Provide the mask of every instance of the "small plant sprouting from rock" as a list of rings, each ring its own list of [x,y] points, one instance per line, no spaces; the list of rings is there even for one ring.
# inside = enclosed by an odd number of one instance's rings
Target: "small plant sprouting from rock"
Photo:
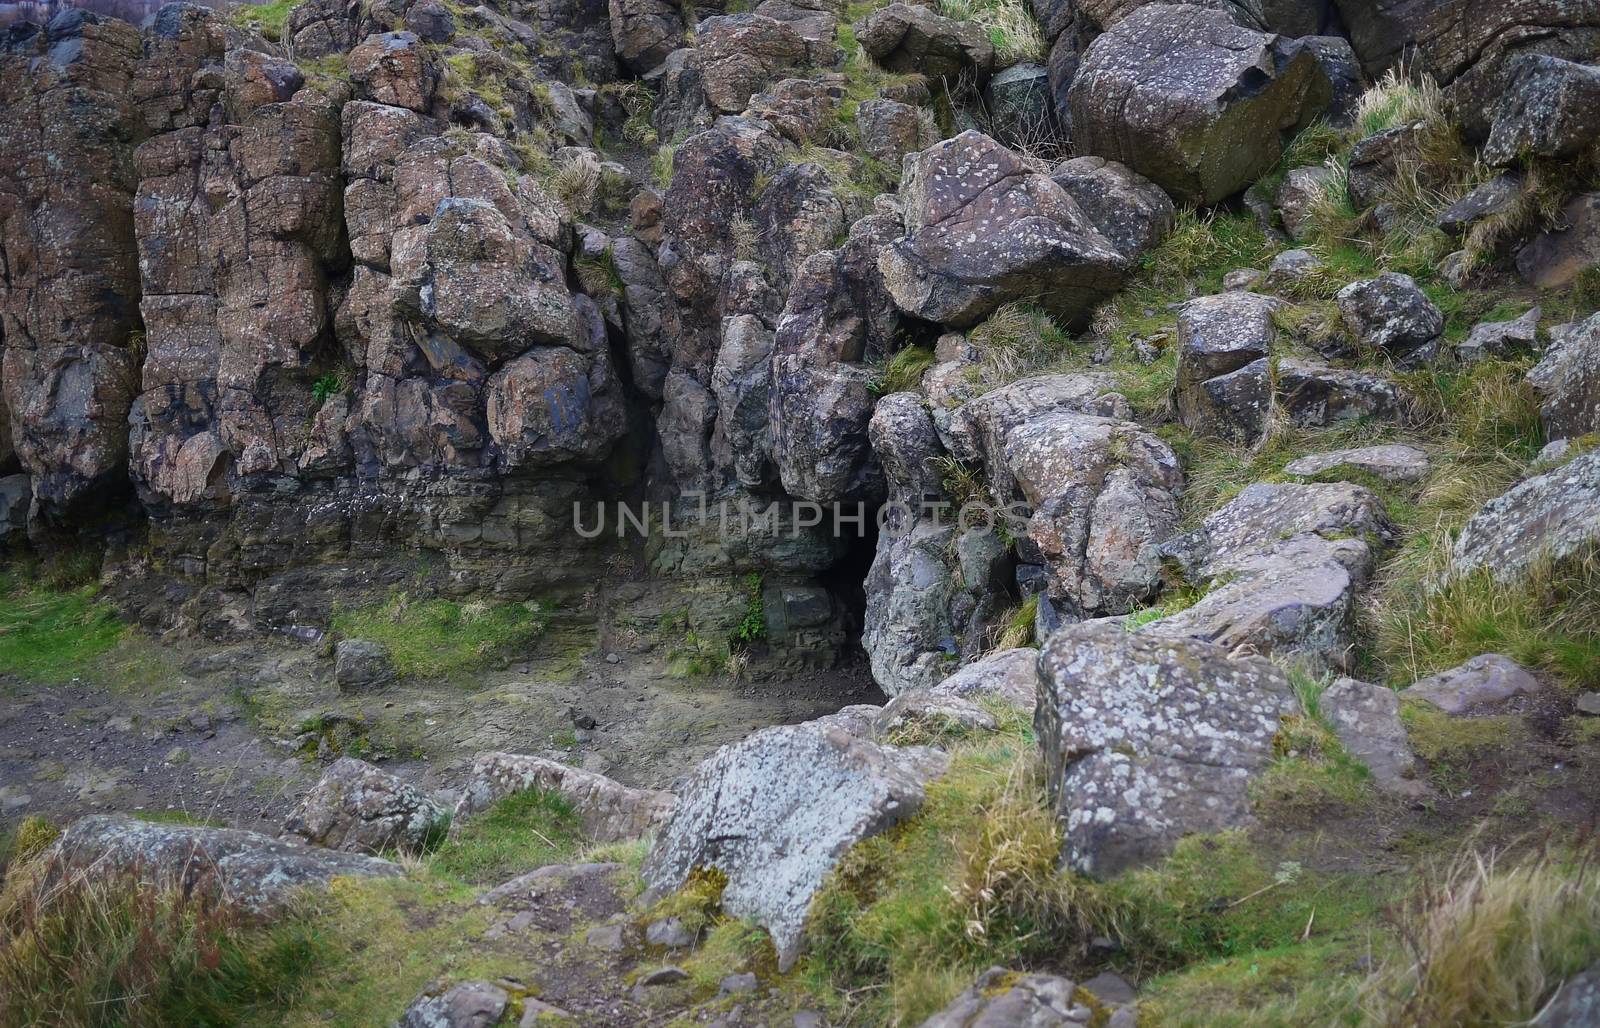
[[[752,572],[746,577],[747,603],[745,611],[730,637],[734,645],[747,645],[765,639],[767,631],[762,578],[758,573]]]
[[[349,376],[344,371],[334,371],[322,375],[312,384],[312,395],[315,402],[319,407],[334,397],[347,392],[350,388]]]

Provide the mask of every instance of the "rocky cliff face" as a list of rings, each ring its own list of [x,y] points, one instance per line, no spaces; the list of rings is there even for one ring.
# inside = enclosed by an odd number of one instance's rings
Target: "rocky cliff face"
[[[1528,2],[1476,19],[1457,4],[1035,5],[1051,51],[1047,75],[974,27],[922,7],[888,4],[846,33],[837,6],[768,0],[748,14],[702,13],[664,3],[514,3],[468,9],[435,0],[341,3],[308,0],[271,39],[212,10],[172,3],[143,29],[78,10],[10,29],[0,48],[0,320],[6,521],[44,545],[63,535],[146,532],[127,569],[158,583],[144,615],[220,635],[317,624],[338,592],[415,574],[408,552],[439,555],[429,588],[510,596],[593,583],[596,566],[629,547],[573,531],[573,508],[649,498],[672,504],[688,536],[659,531],[645,555],[667,579],[767,577],[765,621],[793,633],[780,647],[825,662],[843,638],[873,535],[841,541],[827,525],[762,524],[731,534],[701,511],[702,497],[763,510],[797,500],[864,513],[944,498],[951,469],[976,470],[992,506],[1019,505],[1018,538],[990,549],[914,509],[876,544],[866,639],[890,691],[980,653],[1005,606],[1038,591],[1052,619],[1124,614],[1159,591],[1159,545],[1176,532],[1182,477],[1172,451],[1133,422],[1117,384],[1080,376],[996,394],[973,328],[1014,301],[1036,302],[1066,327],[1082,326],[1172,225],[1173,202],[1221,202],[1272,167],[1286,138],[1408,49],[1449,88],[1469,129],[1496,116],[1488,98],[1528,51],[1557,64],[1600,48],[1600,11]],[[1269,377],[1264,343],[1255,361],[1207,370],[1179,400],[1187,424],[1254,439],[1280,386],[1297,425],[1385,407],[1345,372],[1296,363]],[[1037,156],[1039,127],[1089,155],[1055,169]],[[933,352],[921,381],[891,381],[899,363]],[[884,406],[879,394],[917,389],[917,409]],[[659,189],[640,179],[653,142]]]

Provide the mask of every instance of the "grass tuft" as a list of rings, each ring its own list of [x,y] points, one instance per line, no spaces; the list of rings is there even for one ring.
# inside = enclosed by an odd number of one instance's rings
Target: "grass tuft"
[[[335,609],[332,627],[340,637],[365,639],[385,645],[399,675],[411,677],[442,678],[487,666],[529,646],[545,631],[549,613],[537,602],[493,604],[481,601],[464,603],[443,599],[418,600],[398,592],[382,603],[357,609]]]

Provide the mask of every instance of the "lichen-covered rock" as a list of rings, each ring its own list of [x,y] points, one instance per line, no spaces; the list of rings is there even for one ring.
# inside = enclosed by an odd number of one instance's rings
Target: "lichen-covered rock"
[[[890,99],[876,98],[864,102],[857,108],[856,121],[863,152],[891,169],[899,169],[905,155],[923,150],[938,141],[930,136],[928,126],[917,107]]]
[[[734,114],[744,111],[753,96],[788,69],[802,65],[809,55],[805,42],[791,25],[768,17],[751,14],[717,16],[706,19],[697,26],[695,46],[705,97],[715,113]]]
[[[510,995],[497,985],[482,981],[458,982],[441,991],[426,991],[415,999],[401,1016],[397,1028],[492,1028],[499,1023],[511,1001]]]
[[[1538,364],[1526,376],[1540,399],[1540,413],[1546,438],[1551,440],[1577,438],[1600,430],[1600,315],[1595,315],[1554,337]]]
[[[1213,205],[1250,185],[1278,160],[1284,136],[1309,123],[1330,102],[1331,86],[1313,52],[1286,39],[1239,26],[1224,13],[1192,6],[1155,4],[1138,9],[1095,40],[1084,55],[1069,93],[1075,146],[1080,153],[1115,159],[1157,183],[1180,202]]]
[[[1459,574],[1485,569],[1500,581],[1515,580],[1543,559],[1561,559],[1600,541],[1600,451],[1591,451],[1549,471],[1529,478],[1484,505],[1462,528],[1454,547],[1452,567]]]
[[[1540,692],[1541,686],[1534,676],[1510,658],[1500,654],[1490,653],[1471,658],[1461,665],[1418,680],[1399,694],[1402,698],[1424,702],[1450,715],[1468,714],[1475,708],[1492,706],[1520,696],[1533,696]]]
[[[1533,347],[1537,343],[1539,322],[1542,312],[1539,307],[1534,307],[1517,319],[1500,322],[1482,322],[1474,326],[1467,339],[1457,344],[1455,351],[1458,359],[1465,363],[1475,363],[1491,357],[1509,356],[1515,350]]]
[[[1177,458],[1166,444],[1134,423],[1061,410],[1033,418],[1006,434],[1005,463],[1033,512],[1027,532],[1049,567],[1051,595],[1078,616],[1124,613],[1156,593],[1162,580],[1158,547],[1177,529],[1182,478]]]
[[[1310,454],[1292,461],[1284,467],[1285,474],[1309,478],[1344,473],[1347,469],[1370,475],[1384,481],[1396,483],[1416,483],[1426,478],[1432,466],[1426,451],[1404,444],[1385,444]]]
[[[1052,171],[1050,178],[1065,189],[1102,235],[1130,260],[1135,260],[1156,247],[1170,232],[1175,222],[1176,212],[1172,201],[1156,184],[1122,164],[1099,157],[1087,156],[1065,161]]]
[[[769,121],[786,139],[803,146],[822,135],[843,94],[843,88],[835,76],[818,80],[798,78],[783,79],[750,99],[747,110],[750,115]],[[868,134],[862,123],[863,148]],[[891,165],[898,167],[899,160],[896,156]]]
[[[862,365],[839,363],[821,366],[801,355],[781,355],[773,358],[770,416],[773,452],[785,490],[795,496],[818,503],[877,499],[883,493],[881,472],[868,441],[867,429],[876,400],[873,373]]]
[[[1021,974],[997,967],[985,972],[967,989],[942,1010],[922,1023],[921,1028],[998,1028],[1011,1025],[1032,1028],[1061,1028],[1089,1023],[1093,1015],[1090,1007],[1076,1000],[1077,985],[1069,979],[1042,973]]]
[[[1446,208],[1439,216],[1435,223],[1439,229],[1454,238],[1461,238],[1474,227],[1492,217],[1509,214],[1523,198],[1524,178],[1520,173],[1506,172],[1476,187]]]
[[[1380,499],[1365,487],[1344,483],[1303,484],[1258,482],[1244,488],[1234,499],[1204,520],[1200,527],[1169,542],[1162,551],[1180,563],[1188,574],[1209,580],[1233,571],[1239,561],[1261,552],[1279,542],[1303,535],[1316,535],[1331,540],[1354,537],[1378,545],[1393,541],[1397,536]]]
[[[1404,796],[1423,797],[1429,792],[1426,784],[1417,779],[1418,763],[1410,747],[1400,713],[1399,694],[1390,688],[1341,677],[1326,688],[1318,699],[1318,711],[1327,720],[1347,752],[1369,770],[1376,785],[1385,791]]]
[[[926,751],[900,749],[867,741],[826,720],[814,723],[769,728],[722,748],[700,765],[682,790],[677,808],[658,836],[641,872],[653,895],[660,896],[682,885],[695,869],[716,869],[728,878],[720,903],[730,916],[752,919],[767,929],[777,952],[779,971],[788,971],[800,954],[807,911],[830,871],[852,846],[913,816],[923,804],[925,783],[944,769],[943,759]]]
[[[370,764],[346,756],[333,763],[286,821],[285,831],[305,838],[308,842],[331,849],[374,854],[394,849],[416,854],[441,835],[450,822],[447,811],[409,783]]]
[[[621,387],[612,368],[607,350],[601,349],[592,358],[565,347],[541,347],[505,363],[485,384],[487,426],[501,465],[508,469],[543,466],[580,460],[594,462],[604,458],[628,428]]]
[[[649,833],[672,813],[675,801],[671,793],[627,787],[604,776],[538,757],[490,751],[476,756],[454,811],[456,819],[482,812],[507,795],[531,789],[542,789],[558,794],[570,804],[584,826],[585,834],[598,841],[616,841],[636,838]]]
[[[400,866],[378,858],[298,845],[244,830],[160,824],[111,815],[86,816],[69,827],[47,852],[56,874],[81,873],[94,877],[134,876],[152,888],[176,889],[217,900],[248,917],[266,919],[285,910],[299,889],[324,887],[338,877],[398,877],[402,872]]]
[[[1190,300],[1179,310],[1175,401],[1179,416],[1187,428],[1248,442],[1260,434],[1266,406],[1252,396],[1254,403],[1242,401],[1240,391],[1225,384],[1209,384],[1220,376],[1228,375],[1268,357],[1277,334],[1273,316],[1284,303],[1273,297],[1244,292],[1229,292]],[[1253,393],[1269,385],[1263,376]]]
[[[1407,396],[1394,381],[1379,373],[1338,368],[1290,358],[1280,358],[1276,364],[1277,401],[1294,424],[1303,428],[1322,427],[1355,420],[1402,421],[1405,417]]]
[[[1344,322],[1354,336],[1369,346],[1384,350],[1398,360],[1426,360],[1444,328],[1444,316],[1410,276],[1387,271],[1376,278],[1352,283],[1339,290],[1335,299]]]
[[[369,37],[351,51],[347,58],[352,82],[360,98],[425,114],[431,109],[439,77],[428,50],[413,32],[393,32]]]
[[[1299,709],[1284,672],[1262,658],[1232,658],[1224,648],[1195,640],[1166,640],[1129,632],[1113,624],[1081,624],[1063,627],[1046,642],[1039,659],[1040,691],[1034,722],[1043,758],[1049,795],[1065,826],[1064,862],[1074,870],[1103,878],[1164,856],[1185,834],[1220,831],[1252,824],[1248,790],[1251,779],[1268,765],[1281,718]]]
[[[1065,323],[1082,323],[1094,306],[1121,286],[1131,266],[1059,184],[1031,170],[1024,160],[980,132],[970,130],[906,159],[901,194],[905,208],[905,236],[880,251],[879,264],[887,288],[902,312],[955,327],[972,325],[1006,302],[1034,296]]]
[[[992,72],[995,58],[993,46],[987,34],[975,23],[945,18],[929,7],[903,3],[894,3],[873,12],[855,26],[856,38],[865,51],[889,71],[920,73],[932,80],[947,79],[953,83],[966,72],[975,78],[975,85],[981,87]]]
[[[1005,501],[1016,491],[1015,479],[1006,461],[1005,446],[1008,434],[1031,419],[1057,411],[1067,411],[1127,421],[1132,420],[1132,409],[1120,391],[1117,375],[1101,372],[1027,376],[969,399],[949,414],[940,433],[944,443],[958,459],[984,467],[996,500]]]

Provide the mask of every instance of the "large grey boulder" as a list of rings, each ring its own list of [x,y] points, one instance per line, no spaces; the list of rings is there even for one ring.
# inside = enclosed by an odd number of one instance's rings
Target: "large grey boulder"
[[[1541,560],[1565,558],[1600,540],[1600,449],[1582,455],[1559,467],[1527,479],[1486,504],[1462,527],[1453,552],[1452,569],[1463,574],[1485,569],[1497,580],[1506,581],[1520,577]]]
[[[46,888],[64,874],[80,873],[93,877],[132,876],[152,888],[178,890],[216,900],[247,917],[265,920],[285,910],[300,889],[324,887],[339,877],[399,877],[400,866],[378,858],[306,846],[243,830],[152,823],[114,815],[96,815],[74,822],[47,851],[51,875],[47,876]]]
[[[1284,672],[1264,659],[1231,657],[1224,648],[1196,640],[1163,640],[1102,623],[1065,626],[1053,635],[1040,653],[1040,693],[1034,719],[1051,800],[1065,827],[1064,862],[1074,870],[1103,878],[1166,855],[1183,836],[1246,826],[1253,822],[1248,791],[1252,778],[1269,764],[1281,718],[1299,709]]]
[[[416,854],[441,836],[451,820],[447,811],[409,783],[372,765],[354,758],[342,757],[329,768],[286,821],[283,829],[312,843],[331,849],[375,854],[394,849]]]
[[[1357,420],[1380,421],[1401,421],[1405,419],[1408,396],[1392,379],[1375,372],[1330,367],[1319,363],[1284,357],[1276,362],[1276,400],[1294,425],[1304,428],[1316,428]]]
[[[1160,544],[1175,532],[1179,522],[1178,497],[1183,485],[1177,457],[1164,442],[1135,423],[1059,410],[1030,419],[1005,435],[1004,464],[1033,513],[1028,524],[1029,539],[1038,547],[1049,570],[1051,597],[1079,616],[1124,613],[1151,597],[1162,586]]]
[[[805,40],[786,22],[755,14],[738,14],[705,18],[696,28],[695,47],[703,90],[710,108],[717,114],[735,114],[744,111],[753,96],[788,70],[805,63],[809,53]]]
[[[1600,122],[1600,69],[1541,53],[1527,53],[1508,62],[1508,85],[1495,104],[1489,136],[1480,153],[1490,165],[1505,166],[1526,158],[1570,158],[1592,143]]]
[[[1541,686],[1533,675],[1510,658],[1500,654],[1491,653],[1478,655],[1458,666],[1418,680],[1399,694],[1402,698],[1424,702],[1450,715],[1468,714],[1475,708],[1499,704],[1519,696],[1532,696],[1541,691]]]
[[[1008,498],[1017,488],[1005,459],[1005,441],[1010,432],[1030,420],[1060,410],[1130,421],[1133,409],[1119,390],[1118,376],[1105,372],[1083,372],[1029,376],[972,397],[951,412],[940,430],[942,440],[953,455],[964,461],[981,466],[987,471],[988,482],[997,499]]]
[[[999,651],[980,658],[935,683],[900,692],[873,717],[873,729],[878,737],[894,738],[890,733],[912,722],[935,720],[987,731],[999,727],[991,707],[1002,706],[1031,713],[1036,702],[1037,650],[1025,647]]]
[[[1433,347],[1444,329],[1444,316],[1409,275],[1386,272],[1375,278],[1352,283],[1339,290],[1335,299],[1344,322],[1353,335],[1368,346],[1385,351],[1398,360],[1428,360],[1431,356]]]
[[[989,37],[978,24],[943,17],[930,7],[903,3],[895,3],[874,11],[855,26],[856,38],[865,51],[879,64],[890,71],[919,73],[934,81],[946,78],[952,84],[965,73],[973,76],[975,85],[981,87],[993,71],[995,54]]]
[[[682,789],[678,807],[657,838],[641,872],[653,896],[663,895],[681,886],[696,869],[716,869],[727,877],[721,908],[731,916],[752,919],[769,930],[782,972],[790,969],[800,953],[807,911],[831,870],[851,847],[915,815],[924,801],[926,781],[944,770],[944,758],[930,751],[883,746],[851,734],[836,718],[800,725],[769,728],[721,749],[701,764]]]
[[[1558,334],[1553,334],[1551,343],[1539,362],[1528,374],[1528,380],[1540,398],[1540,412],[1546,438],[1551,440],[1575,438],[1600,430],[1600,313]]]
[[[1053,170],[1050,177],[1070,195],[1104,237],[1126,257],[1134,261],[1155,247],[1171,232],[1177,212],[1170,198],[1153,182],[1124,165],[1101,157],[1085,156],[1065,161]]]
[[[669,0],[608,0],[609,23],[617,56],[628,70],[642,76],[659,68],[684,40],[685,25],[679,6]]]
[[[586,835],[598,841],[617,841],[645,836],[668,817],[676,801],[671,793],[627,787],[605,776],[537,757],[499,752],[489,752],[477,755],[463,788],[454,813],[458,819],[485,810],[502,797],[530,789],[541,789],[557,794],[569,803],[582,822]]]
[[[773,358],[769,413],[773,455],[786,490],[794,496],[819,503],[878,499],[882,494],[882,473],[868,442],[867,429],[876,399],[873,389],[874,373],[864,365],[849,363],[820,364],[803,354],[782,354]]]
[[[1329,540],[1358,539],[1376,546],[1394,541],[1397,534],[1385,511],[1381,500],[1367,488],[1347,483],[1254,483],[1240,492],[1233,500],[1206,518],[1198,528],[1174,539],[1162,548],[1164,553],[1179,562],[1190,576],[1205,583],[1236,569],[1241,562],[1286,540],[1313,535]]]
[[[1064,189],[994,140],[972,129],[905,159],[901,192],[905,213],[905,235],[879,251],[879,266],[894,303],[908,315],[957,327],[971,326],[1005,303],[1034,296],[1064,323],[1083,323],[1094,306],[1119,289],[1130,269],[1129,261],[1100,232]]]
[[[1313,52],[1279,36],[1241,27],[1224,13],[1192,6],[1155,4],[1141,7],[1095,40],[1084,55],[1068,94],[1078,152],[1117,160],[1157,183],[1179,202],[1212,205],[1242,190],[1271,168],[1281,154],[1283,136],[1310,122],[1332,98],[1329,80]]]

